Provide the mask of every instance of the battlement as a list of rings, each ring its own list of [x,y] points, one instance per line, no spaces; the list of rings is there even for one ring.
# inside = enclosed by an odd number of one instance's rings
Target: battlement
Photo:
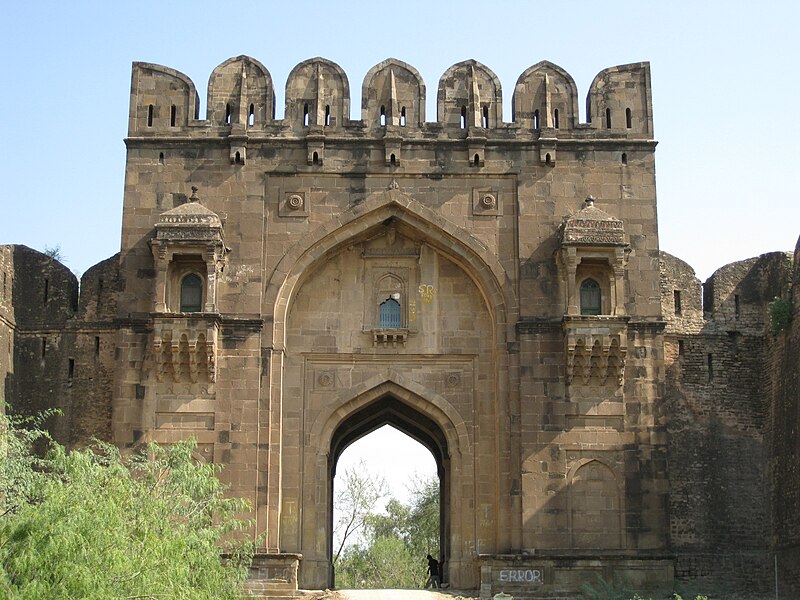
[[[362,85],[361,120],[350,120],[350,87],[346,73],[336,64],[323,58],[312,58],[297,65],[288,76],[285,91],[285,118],[276,120],[274,85],[269,71],[259,61],[244,55],[227,60],[213,70],[209,79],[206,120],[199,119],[199,99],[193,82],[184,74],[163,66],[138,62],[133,63],[128,136],[134,138],[181,136],[200,131],[203,136],[303,137],[329,134],[373,138],[391,137],[427,140],[443,138],[506,138],[512,140],[591,138],[638,140],[653,140],[652,108],[649,63],[643,62],[607,68],[596,75],[586,97],[587,123],[579,123],[577,87],[572,77],[559,66],[543,60],[522,72],[514,87],[511,122],[503,122],[501,83],[490,68],[472,59],[451,66],[438,81],[436,122],[427,122],[425,116],[426,85],[415,67],[391,57],[368,70]]]

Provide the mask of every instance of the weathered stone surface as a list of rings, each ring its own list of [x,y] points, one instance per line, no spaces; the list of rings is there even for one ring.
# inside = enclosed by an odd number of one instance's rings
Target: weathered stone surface
[[[390,58],[370,70],[363,82],[361,120],[350,120],[349,79],[337,65],[320,57],[300,63],[287,78],[285,119],[275,120],[273,79],[257,60],[239,56],[215,68],[209,83],[207,120],[200,120],[195,85],[178,71],[152,64],[133,64],[121,252],[85,273],[77,300],[77,282],[62,265],[22,246],[1,246],[0,361],[4,397],[19,411],[59,406],[66,415],[52,426],[59,440],[82,446],[94,435],[126,448],[195,437],[198,459],[224,465],[221,478],[253,505],[253,535],[265,540],[264,564],[254,570],[252,588],[267,596],[291,596],[297,586],[322,590],[334,583],[331,561],[332,480],[340,453],[353,441],[388,422],[423,443],[437,460],[442,483],[442,544],[444,581],[488,598],[506,588],[516,599],[565,595],[602,576],[625,579],[642,591],[671,589],[673,580],[757,598],[770,588],[772,554],[778,554],[781,587],[797,590],[798,414],[798,319],[778,337],[769,333],[766,305],[800,278],[780,252],[722,268],[701,288],[690,266],[658,250],[652,112],[648,63],[612,67],[597,75],[589,91],[590,123],[579,124],[575,81],[555,64],[541,62],[522,73],[514,90],[514,122],[502,122],[502,85],[489,68],[472,59],[450,67],[439,82],[437,123],[424,121],[426,86],[414,67]]]

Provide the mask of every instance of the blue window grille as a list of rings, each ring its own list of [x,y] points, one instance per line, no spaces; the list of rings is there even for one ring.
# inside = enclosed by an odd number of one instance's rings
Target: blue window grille
[[[381,328],[401,328],[401,322],[400,303],[390,297],[382,303],[380,305],[379,319]]]

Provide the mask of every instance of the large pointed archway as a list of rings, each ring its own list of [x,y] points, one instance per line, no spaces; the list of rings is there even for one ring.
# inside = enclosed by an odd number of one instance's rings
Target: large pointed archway
[[[450,461],[447,439],[439,425],[432,419],[411,406],[399,400],[391,392],[364,406],[344,419],[334,432],[329,456],[329,478],[330,484],[328,521],[329,525],[329,558],[333,565],[333,554],[335,550],[333,542],[334,483],[340,456],[351,444],[386,425],[390,425],[419,443],[427,449],[434,458],[439,484],[439,558],[442,563],[443,582],[447,582],[447,558],[450,554]],[[331,583],[338,588],[338,582],[334,568]]]
[[[258,530],[266,534],[268,548],[301,554],[300,585],[315,589],[332,585],[332,478],[338,457],[347,445],[387,422],[430,448],[440,468],[443,485],[442,549],[450,582],[465,589],[478,586],[477,555],[517,546],[521,511],[513,480],[505,474],[516,472],[514,444],[518,437],[509,414],[517,411],[512,346],[516,305],[502,265],[477,238],[408,196],[393,189],[376,193],[288,248],[265,291],[265,302],[273,308],[272,339],[264,340],[271,356],[263,384],[269,386],[268,401],[262,405]],[[390,296],[400,305],[399,326],[380,322],[377,307]]]

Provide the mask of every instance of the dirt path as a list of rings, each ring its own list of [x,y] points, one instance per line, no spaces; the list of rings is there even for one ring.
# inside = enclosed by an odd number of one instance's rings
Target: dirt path
[[[420,590],[340,590],[335,593],[339,596],[337,600],[466,600],[470,598],[477,598],[477,596],[469,592]]]

